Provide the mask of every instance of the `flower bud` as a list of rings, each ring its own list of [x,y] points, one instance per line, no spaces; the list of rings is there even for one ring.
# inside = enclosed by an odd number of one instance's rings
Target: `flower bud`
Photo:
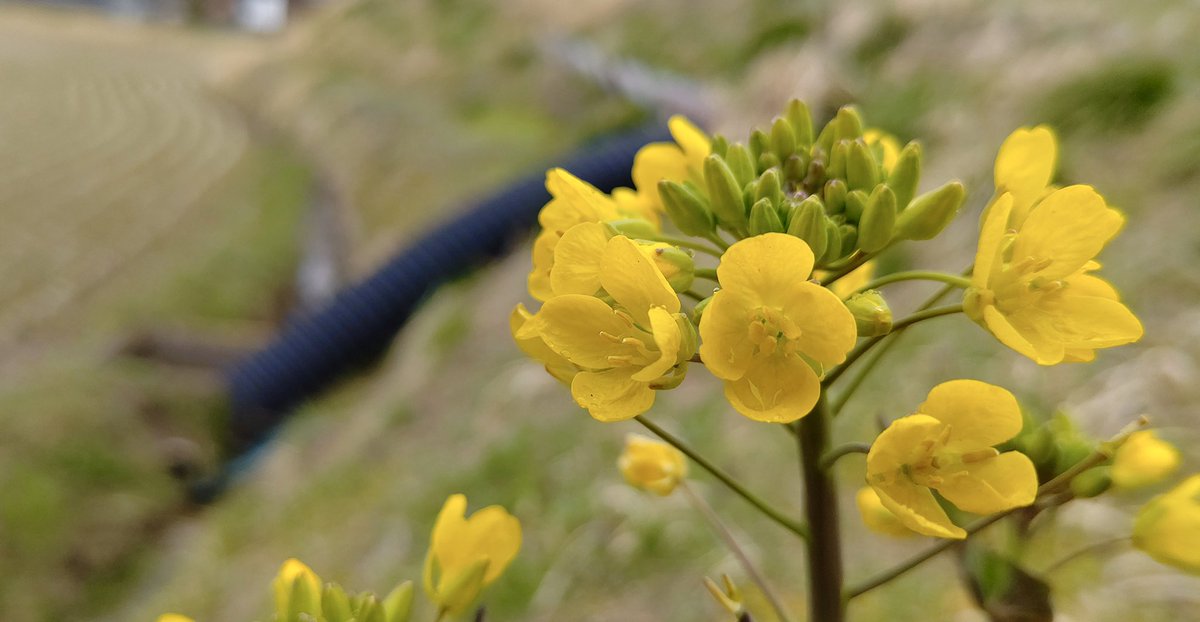
[[[336,584],[331,583],[325,585],[321,598],[322,612],[325,618],[331,621],[338,622],[349,620],[355,616],[349,598],[342,587]]]
[[[707,205],[707,201],[697,192],[688,186],[667,180],[663,180],[658,183],[658,190],[669,219],[673,222],[680,231],[689,236],[704,236],[713,231],[715,225],[714,216]]]
[[[1144,506],[1136,518],[1132,533],[1134,546],[1143,551],[1159,562],[1179,568],[1194,574],[1200,574],[1200,475],[1193,475],[1170,491],[1153,499]]]
[[[717,134],[712,137],[711,142],[710,152],[718,155],[722,157],[726,155],[729,145],[728,141],[724,136]]]
[[[857,247],[858,230],[855,226],[847,223],[839,225],[839,231],[842,244],[840,255],[847,256],[853,253]]]
[[[802,152],[793,155],[782,163],[781,168],[785,179],[797,182],[805,180],[810,172],[810,168],[817,163],[812,160],[805,160]]]
[[[1113,483],[1111,475],[1111,468],[1106,466],[1091,468],[1081,473],[1070,481],[1070,488],[1073,495],[1078,498],[1090,498],[1098,496],[1108,490]]]
[[[691,312],[691,319],[694,324],[698,326],[699,325],[705,310],[712,300],[712,295],[698,302]]]
[[[667,443],[638,434],[628,434],[626,438],[625,448],[618,460],[618,467],[627,483],[633,487],[663,496],[669,495],[687,474],[687,463],[684,455],[678,450]]]
[[[842,240],[839,225],[830,218],[825,218],[826,237],[827,241],[826,246],[826,251],[820,259],[820,263],[829,264],[839,259],[843,256],[842,251]]]
[[[750,134],[748,146],[751,155],[756,159],[765,154],[770,152],[770,140],[768,135],[761,130],[756,128]]]
[[[295,619],[301,613],[316,615],[321,614],[321,604],[320,600],[322,592],[321,580],[309,567],[295,558],[291,558],[284,562],[272,583],[272,587],[277,615],[284,619]]]
[[[883,250],[891,240],[897,215],[895,194],[886,185],[880,184],[870,196],[859,223],[858,230],[858,248],[865,252],[871,253]]]
[[[765,170],[782,166],[781,162],[775,154],[771,152],[768,152],[761,155],[758,160],[758,170]]]
[[[827,171],[827,176],[832,178],[845,179],[846,176],[849,141],[837,141],[833,146],[831,151]]]
[[[774,205],[769,199],[764,198],[758,201],[752,206],[749,221],[749,231],[751,236],[769,233],[784,233],[784,226]]]
[[[771,150],[781,161],[785,160],[793,154],[796,150],[796,135],[788,120],[782,117],[777,117],[774,121],[771,128],[770,139]]]
[[[1129,489],[1152,485],[1161,482],[1177,470],[1181,461],[1180,453],[1173,445],[1158,438],[1153,430],[1144,430],[1133,433],[1117,450],[1113,458],[1112,471],[1112,481],[1118,488]]]
[[[856,107],[852,106],[844,106],[839,109],[833,122],[835,125],[835,140],[840,141],[853,141],[862,137],[864,125],[861,116]]]
[[[632,239],[651,239],[659,235],[658,229],[651,223],[645,220],[634,218],[609,221],[603,223],[608,230],[610,236],[623,235]]]
[[[886,183],[895,192],[898,211],[903,211],[913,199],[920,179],[922,150],[920,144],[914,141],[905,146],[899,155],[896,163],[888,177]]]
[[[835,137],[836,133],[836,118],[829,121],[822,129],[813,145],[814,152],[818,150],[826,154],[830,153],[833,145],[836,141]]]
[[[896,238],[904,240],[926,240],[931,239],[940,233],[956,215],[965,200],[965,189],[959,181],[948,183],[913,200],[897,219],[896,226]]]
[[[848,143],[846,167],[846,175],[848,186],[852,189],[857,190],[870,191],[876,187],[880,180],[880,167],[870,149],[862,139]]]
[[[694,281],[695,266],[693,258],[689,252],[667,243],[639,241],[636,243],[640,252],[653,262],[675,292],[682,292],[690,289]]]
[[[365,593],[360,601],[353,618],[354,622],[387,622],[385,612],[378,598],[373,594]]]
[[[845,182],[839,179],[832,179],[825,183],[823,194],[824,203],[828,214],[833,215],[844,213],[848,188]]]
[[[757,177],[755,162],[757,158],[752,157],[746,146],[740,143],[735,143],[730,146],[724,159],[728,165],[739,187],[743,187]]]
[[[386,618],[386,622],[408,622],[411,616],[414,599],[414,587],[412,581],[404,581],[390,592],[383,600],[382,604]]]
[[[685,365],[696,353],[698,349],[699,341],[696,325],[685,315],[681,313],[675,313],[673,317],[680,331],[681,337],[681,341],[677,355],[676,365]]]
[[[742,187],[724,160],[714,155],[708,155],[704,162],[704,175],[711,203],[711,208],[719,224],[733,232],[744,232],[747,224],[745,206],[742,199]]]
[[[798,99],[792,99],[788,104],[786,109],[785,116],[790,124],[795,136],[795,141],[800,148],[806,148],[811,145],[813,138],[813,129],[811,115],[809,109],[805,103]]]
[[[759,178],[754,200],[768,199],[774,205],[778,205],[782,202],[784,197],[779,172],[773,169],[768,169]]]
[[[816,257],[822,256],[825,252],[828,239],[825,226],[826,220],[822,203],[816,196],[810,196],[792,207],[789,213],[787,233],[803,240],[807,243]]]
[[[845,215],[848,222],[857,223],[860,221],[865,210],[869,197],[867,193],[861,190],[853,190],[847,194],[846,200]]]
[[[891,331],[893,319],[890,308],[879,291],[869,290],[850,297],[845,303],[855,320],[859,337],[869,337],[885,335]]]

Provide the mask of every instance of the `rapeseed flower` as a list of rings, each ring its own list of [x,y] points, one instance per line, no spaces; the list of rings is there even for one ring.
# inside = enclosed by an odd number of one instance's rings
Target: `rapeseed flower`
[[[1134,545],[1159,562],[1179,568],[1194,574],[1200,574],[1200,475],[1193,475],[1172,490],[1153,499],[1144,506],[1136,518],[1132,536]]]
[[[618,467],[627,483],[636,488],[649,491],[662,496],[668,496],[687,474],[687,463],[683,454],[671,445],[642,435],[631,434],[626,437],[625,449],[618,460]]]
[[[476,600],[482,589],[494,582],[504,571],[520,549],[522,537],[520,522],[500,506],[488,506],[466,518],[467,499],[462,493],[449,496],[438,516],[431,537],[431,545],[424,564],[423,580],[426,593],[439,608],[453,615],[463,612]]]
[[[871,530],[877,533],[897,537],[906,537],[916,535],[913,531],[906,527],[892,511],[885,507],[874,489],[869,486],[863,486],[856,494],[856,504],[864,524]]]
[[[1028,505],[1035,499],[1038,483],[1034,465],[1024,454],[1014,451],[1001,453],[993,447],[1016,436],[1022,428],[1022,417],[1016,399],[1005,389],[974,380],[953,380],[934,387],[916,413],[896,420],[875,440],[867,456],[867,482],[877,493],[883,506],[892,512],[905,527],[922,534],[946,538],[964,539],[967,532],[953,524],[934,496],[934,490],[961,510],[979,514],[994,513]]]
[[[1181,462],[1180,452],[1173,445],[1161,439],[1150,429],[1133,433],[1117,450],[1114,456],[1111,471],[1112,482],[1117,488],[1132,489],[1156,484],[1167,478],[1177,470]]]
[[[843,361],[857,339],[854,318],[835,294],[809,280],[815,258],[809,246],[798,238],[784,234],[770,233],[736,242],[723,254],[717,273],[721,287],[712,298],[700,320],[701,356],[707,369],[725,381],[725,396],[737,411],[749,418],[766,422],[791,422],[809,413],[820,394],[819,370]]]

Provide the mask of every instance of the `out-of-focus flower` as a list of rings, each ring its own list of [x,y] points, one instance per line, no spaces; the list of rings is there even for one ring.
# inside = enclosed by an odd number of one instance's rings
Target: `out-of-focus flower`
[[[442,609],[453,615],[466,610],[478,597],[481,591],[500,576],[519,551],[521,544],[521,529],[519,521],[500,506],[488,506],[466,518],[467,498],[461,494],[454,494],[448,498],[438,516],[432,533],[430,549],[426,557],[423,576],[424,588],[430,599]]]
[[[1161,439],[1151,430],[1144,430],[1132,434],[1118,449],[1115,454],[1111,471],[1112,482],[1116,487],[1128,489],[1147,486],[1159,483],[1175,472],[1181,463],[1180,453],[1173,445]]]
[[[1048,126],[1040,125],[1032,128],[1020,128],[1011,133],[1002,144],[995,161],[994,178],[997,198],[1007,193],[1012,195],[1013,205],[1008,224],[1018,228],[1023,224],[1035,202],[1051,190],[1050,183],[1053,177],[1056,164],[1058,149],[1054,133]]]
[[[1176,567],[1194,574],[1200,574],[1200,475],[1193,475],[1172,490],[1151,500],[1139,511],[1133,530],[1133,544],[1159,562]]]
[[[639,434],[629,434],[626,438],[625,448],[618,461],[618,466],[624,478],[631,486],[663,496],[669,495],[687,474],[687,464],[684,454],[669,444]]]
[[[879,496],[881,503],[897,517],[903,525],[918,533],[945,538],[964,538],[967,532],[952,523],[933,495],[933,489],[961,510],[980,514],[994,513],[1028,505],[1035,499],[1038,483],[1034,465],[1025,455],[1015,451],[1001,453],[993,447],[1016,436],[1022,428],[1022,417],[1016,399],[1003,388],[973,380],[953,380],[934,387],[915,414],[897,419],[875,440],[867,457],[867,481]]]
[[[804,241],[789,235],[770,233],[737,242],[724,253],[717,271],[721,287],[705,310],[700,321],[701,355],[706,367],[725,382],[725,396],[737,411],[750,419],[767,422],[790,422],[808,414],[820,396],[819,376],[813,365],[821,368],[842,362],[857,340],[854,318],[834,293],[807,280],[815,263],[812,251]]]

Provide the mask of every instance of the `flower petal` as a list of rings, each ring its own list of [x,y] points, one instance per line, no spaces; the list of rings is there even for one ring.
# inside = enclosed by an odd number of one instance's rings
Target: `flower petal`
[[[820,383],[813,369],[799,357],[775,355],[755,358],[741,378],[725,382],[725,396],[734,408],[744,416],[759,421],[777,423],[784,423],[796,420],[809,413],[815,405],[820,393]]]
[[[1019,225],[1030,208],[1052,179],[1057,157],[1057,146],[1054,134],[1047,126],[1041,125],[1030,129],[1021,128],[1013,132],[1002,144],[996,159],[994,174],[997,193],[1010,192],[1014,195],[1016,210],[1014,225]]]
[[[682,342],[682,335],[680,327],[672,314],[660,307],[654,307],[649,310],[649,320],[655,343],[661,354],[660,358],[643,368],[632,376],[633,380],[641,382],[650,382],[658,378],[675,366]]]
[[[724,289],[716,292],[701,317],[699,328],[701,341],[699,352],[706,367],[714,376],[726,380],[737,380],[745,374],[753,356],[754,346],[748,339],[748,332],[752,317],[745,297],[739,292]]]
[[[1125,219],[1117,210],[1107,207],[1103,198],[1090,186],[1074,185],[1053,192],[1034,209],[1021,227],[1013,246],[1013,262],[1018,263],[1027,258],[1049,261],[1049,265],[1037,271],[1038,275],[1047,280],[1061,279],[1077,272],[1096,256],[1108,241],[1120,231]]]
[[[953,524],[936,500],[930,490],[905,480],[898,480],[886,485],[872,485],[884,507],[891,511],[902,524],[913,531],[930,536],[953,539],[964,539],[967,534],[963,529]]]
[[[668,128],[674,139],[686,156],[687,166],[698,174],[702,169],[703,161],[711,152],[711,138],[688,119],[681,115],[673,115],[668,121]]]
[[[1133,343],[1143,336],[1143,328],[1139,320],[1124,304],[1109,298],[1081,295],[1068,288],[1062,296],[1052,299],[1047,296],[1039,306],[1053,335],[1067,347],[1078,348],[1103,348]]]
[[[654,263],[638,250],[636,243],[624,236],[616,236],[608,241],[604,251],[603,268],[600,278],[603,287],[619,305],[625,308],[642,327],[649,328],[648,310],[654,306],[663,307],[672,314],[680,310],[680,301],[660,271],[655,267]]]
[[[559,235],[553,231],[543,230],[535,239],[532,250],[532,269],[527,279],[527,285],[530,295],[535,299],[543,302],[553,297],[554,293],[551,283],[550,276],[554,261],[554,250],[559,240]]]
[[[546,187],[554,198],[540,210],[538,219],[543,229],[555,232],[560,235],[573,226],[585,222],[602,222],[618,218],[616,206],[612,199],[591,185],[563,169],[555,168],[547,172]]]
[[[983,319],[987,328],[1000,342],[1031,359],[1037,360],[1037,351],[1029,340],[1019,332],[1008,319],[993,306],[988,306],[983,308]]]
[[[904,473],[908,466],[924,458],[929,450],[923,446],[926,441],[936,439],[945,426],[941,421],[924,414],[915,414],[895,419],[873,442],[866,459],[866,470],[868,482],[874,486],[900,479],[909,479]]]
[[[612,367],[608,357],[630,355],[630,347],[610,338],[605,334],[617,337],[626,336],[632,330],[628,323],[617,315],[612,308],[599,299],[589,296],[571,294],[552,298],[546,302],[536,317],[537,328],[544,342],[555,352],[577,365],[599,369]]]
[[[1013,199],[1011,194],[1006,193],[993,200],[986,209],[984,219],[982,224],[972,277],[972,281],[975,286],[982,288],[987,288],[990,281],[993,268],[999,258],[1000,250],[1000,245],[1008,229],[1008,222],[1013,203]]]
[[[567,230],[554,248],[554,258],[550,273],[551,286],[556,295],[572,294],[595,295],[601,286],[600,276],[604,251],[609,237],[606,227],[600,223],[581,223]]]
[[[960,379],[941,383],[933,388],[924,402],[918,408],[918,412],[930,416],[951,427],[948,445],[953,447],[961,444],[970,449],[991,447],[1013,438],[1021,431],[1023,424],[1020,408],[1015,397],[1004,388],[975,380]]]
[[[587,410],[592,417],[600,421],[607,422],[626,420],[646,412],[653,404],[655,398],[654,391],[645,383],[632,380],[631,375],[632,368],[624,367],[598,372],[583,371],[576,375],[572,382],[571,388],[573,397],[579,405]]]
[[[800,351],[823,365],[829,366],[844,362],[847,353],[854,347],[857,339],[857,329],[853,315],[833,291],[807,281],[792,283],[786,292],[787,299],[783,306],[783,314],[797,325],[801,332],[797,341]]]
[[[978,462],[965,464],[962,471],[949,475],[943,474],[945,481],[936,487],[939,493],[961,510],[978,514],[990,514],[1032,504],[1037,494],[1038,482],[1036,470],[1031,460],[1021,452],[1011,451]]]
[[[790,294],[797,284],[805,282],[810,276],[815,260],[811,249],[805,242],[796,237],[779,233],[769,233],[738,241],[724,252],[717,270],[719,281],[723,289],[737,290],[758,304],[781,307],[789,300]]]
[[[687,161],[680,147],[672,143],[651,143],[641,147],[633,159],[632,178],[638,191],[659,201],[657,186],[658,182],[665,179],[681,183],[688,177]]]

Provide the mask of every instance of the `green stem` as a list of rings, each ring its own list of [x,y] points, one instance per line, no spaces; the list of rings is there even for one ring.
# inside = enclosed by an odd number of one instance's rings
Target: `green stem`
[[[1040,574],[1044,576],[1048,575],[1058,570],[1073,561],[1114,546],[1126,544],[1131,542],[1131,536],[1121,536],[1121,537],[1109,539],[1088,545],[1065,556],[1047,566]]]
[[[703,237],[708,240],[714,244],[723,251],[728,249],[730,245],[723,240],[717,232],[713,231]]]
[[[723,254],[720,250],[712,248],[704,244],[685,239],[659,235],[651,239],[654,241],[666,243],[679,247],[699,251],[718,258]]]
[[[704,296],[692,290],[688,290],[681,293],[683,295],[697,302],[703,301]]]
[[[640,415],[634,418],[654,434],[683,453],[715,477],[731,490],[748,502],[769,518],[794,534],[805,540],[810,540],[809,527],[786,516],[749,491],[720,468],[706,459],[681,440],[649,420]]]
[[[834,282],[860,267],[879,253],[869,254],[856,250],[855,254],[851,255],[844,266],[840,267],[830,267],[834,271],[819,281],[821,285],[827,287]]]
[[[697,278],[702,278],[714,281],[715,283],[717,280],[717,272],[715,269],[703,268],[696,268],[694,273]]]
[[[955,304],[918,311],[907,317],[893,324],[891,331],[887,334],[873,337],[855,347],[847,356],[846,360],[828,373],[822,382],[823,386],[829,386],[835,381],[859,358],[881,341],[891,335],[897,334],[911,326],[923,321],[947,315],[957,314],[963,311],[963,304]]]
[[[1120,445],[1134,432],[1148,422],[1142,417],[1124,428],[1110,440],[1100,444],[1097,449],[1065,471],[1039,487],[1036,498],[1041,499],[1059,492],[1068,486],[1076,476],[1110,459]],[[847,601],[884,584],[902,575],[962,541],[960,540],[944,540],[893,568],[882,572],[859,583],[846,590],[845,597]],[[979,519],[965,528],[967,538],[1023,508],[1014,508],[1003,512]]]
[[[878,278],[868,283],[855,291],[857,293],[878,288],[888,284],[905,281],[917,280],[934,281],[945,283],[954,287],[967,288],[972,284],[969,279],[956,275],[933,271],[915,270],[892,273]]]
[[[778,619],[782,622],[790,622],[791,619],[777,594],[751,561],[744,551],[739,545],[731,532],[726,528],[713,508],[698,494],[688,484],[686,480],[680,480],[679,487],[697,510],[701,513],[737,560],[749,577],[760,589],[776,613]]]
[[[843,572],[836,489],[833,479],[821,466],[822,456],[829,450],[831,418],[822,395],[813,411],[798,422],[798,435],[802,474],[805,486],[805,510],[812,535],[807,541],[810,615],[808,620],[823,622],[844,622],[845,608],[842,594]]]
[[[871,445],[869,443],[851,442],[832,448],[821,457],[820,464],[822,470],[828,471],[838,459],[847,455],[854,454],[865,454],[869,453]]]

